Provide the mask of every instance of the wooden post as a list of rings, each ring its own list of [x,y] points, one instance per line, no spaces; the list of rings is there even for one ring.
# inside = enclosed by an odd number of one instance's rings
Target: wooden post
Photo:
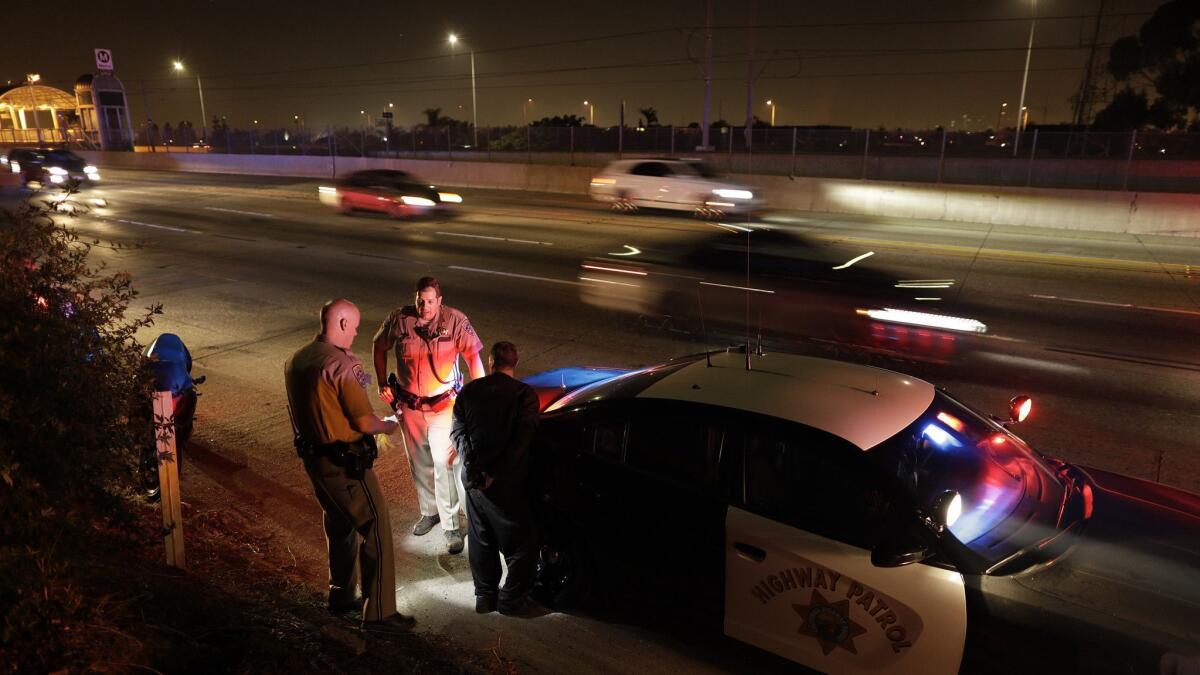
[[[154,407],[155,434],[156,434],[161,507],[163,518],[163,534],[166,553],[166,561],[169,566],[186,569],[178,466],[175,439],[174,414],[172,393],[168,391],[155,393]]]

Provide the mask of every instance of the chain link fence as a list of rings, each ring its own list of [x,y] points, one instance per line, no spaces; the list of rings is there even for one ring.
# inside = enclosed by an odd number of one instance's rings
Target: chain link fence
[[[659,156],[703,157],[718,170],[733,173],[868,180],[1095,189],[1200,192],[1200,134],[1156,132],[1099,132],[1083,130],[1031,129],[1017,135],[1013,130],[978,132],[931,130],[838,129],[793,127],[711,128],[708,148],[703,150],[701,129],[693,127],[556,127],[534,126],[479,127],[460,125],[444,127],[383,128],[211,128],[202,133],[189,127],[140,129],[136,138],[137,151],[373,157],[377,158],[517,162],[599,167],[620,158]]]

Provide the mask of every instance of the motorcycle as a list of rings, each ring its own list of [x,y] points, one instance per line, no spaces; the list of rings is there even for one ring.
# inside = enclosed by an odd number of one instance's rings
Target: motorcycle
[[[195,378],[191,377],[192,362],[191,355],[183,341],[176,335],[164,332],[147,349],[145,355],[152,364],[155,380],[155,391],[171,391],[173,399],[175,442],[175,459],[181,472],[183,452],[193,432],[195,408],[199,394],[197,387],[207,379],[203,376]],[[143,492],[148,499],[155,500],[160,494],[158,466],[157,443],[151,442],[144,447],[140,464],[140,479]],[[153,408],[151,404],[150,411],[153,417]]]

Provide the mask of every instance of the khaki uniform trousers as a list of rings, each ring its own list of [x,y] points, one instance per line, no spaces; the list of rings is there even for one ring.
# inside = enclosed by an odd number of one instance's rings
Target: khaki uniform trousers
[[[438,515],[443,530],[460,530],[465,528],[465,491],[462,486],[458,468],[461,460],[453,450],[450,434],[453,418],[453,404],[438,412],[404,408],[400,420],[407,454],[422,516]],[[453,453],[455,462],[450,463],[450,458]]]
[[[345,469],[335,465],[326,456],[306,459],[304,465],[324,513],[324,528],[327,540],[329,560],[329,598],[332,604],[352,601],[355,594],[356,568],[359,573],[364,602],[362,616],[364,621],[380,621],[396,613],[395,570],[391,527],[386,504],[373,470],[367,470],[360,481],[347,477]]]

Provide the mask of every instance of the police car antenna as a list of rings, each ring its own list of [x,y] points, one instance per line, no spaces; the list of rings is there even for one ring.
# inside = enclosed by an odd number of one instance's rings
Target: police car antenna
[[[706,367],[712,367],[711,358],[711,353],[708,348],[706,326],[704,319],[702,296],[697,285],[697,299],[702,332],[702,336],[706,360]]]
[[[746,227],[746,248],[745,289],[745,371],[752,371],[751,362],[750,323],[750,267],[751,245],[751,227]],[[747,223],[749,226],[750,218],[747,214]]]

